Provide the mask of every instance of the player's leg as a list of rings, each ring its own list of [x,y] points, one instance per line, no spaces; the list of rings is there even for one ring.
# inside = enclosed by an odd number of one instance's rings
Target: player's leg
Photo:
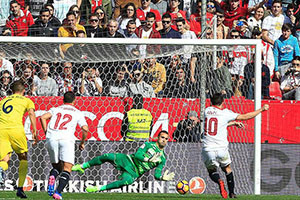
[[[136,178],[129,173],[127,172],[123,172],[121,176],[119,177],[120,179],[118,180],[108,184],[100,187],[96,186],[90,186],[86,188],[86,191],[89,192],[95,192],[109,190],[117,188],[120,188],[124,186],[132,184],[135,180]]]
[[[68,183],[70,179],[70,174],[73,164],[74,163],[63,162],[63,170],[60,174],[59,183],[56,189],[54,195],[53,193],[53,198],[56,199],[62,199],[62,195],[61,194],[63,190],[66,186]]]
[[[219,163],[217,160],[217,152],[215,151],[206,151],[202,150],[202,159],[204,162],[209,174],[209,176],[213,182],[217,183],[219,187],[220,193],[223,198],[227,198],[228,196],[227,192],[225,188],[224,182],[220,177],[219,172],[218,174],[217,168],[219,167]]]
[[[96,157],[91,160],[80,165],[80,164],[75,165],[72,167],[72,171],[77,171],[83,174],[85,169],[89,168],[93,166],[100,165],[106,162],[114,163],[115,159],[116,161],[116,155],[118,154],[112,153],[108,153],[100,156]]]
[[[51,196],[54,194],[55,188],[55,181],[57,177],[61,172],[62,168],[61,167],[62,163],[59,160],[58,153],[59,151],[58,140],[53,140],[47,139],[45,145],[49,155],[51,164],[52,164],[52,169],[50,170],[50,174],[49,174],[47,191],[49,196]]]
[[[233,173],[231,167],[231,158],[229,153],[228,148],[225,149],[221,151],[218,151],[218,156],[221,168],[222,168],[223,172],[225,172],[227,183],[229,193],[229,197],[232,198],[237,198],[234,192],[234,178]]]
[[[53,195],[54,200],[55,199],[62,199],[62,197],[61,193],[65,187],[68,183],[70,179],[70,173],[75,160],[75,146],[74,141],[66,140],[60,140],[58,144],[59,146],[59,159],[62,164],[63,162],[63,168],[59,178],[59,183]]]
[[[222,167],[222,169],[225,173],[227,181],[228,188],[229,192],[229,197],[232,198],[237,198],[236,194],[234,192],[234,187],[235,183],[234,182],[234,178],[232,170],[230,164],[225,167]]]
[[[15,129],[10,135],[11,146],[18,156],[19,160],[19,170],[18,168],[19,179],[17,192],[17,196],[21,198],[27,198],[27,197],[23,190],[23,186],[27,175],[28,167],[27,153],[28,151],[27,140],[25,134],[24,129]]]
[[[9,138],[9,133],[5,130],[1,130],[0,139],[0,175],[0,186],[4,184],[4,170],[5,172],[8,168],[8,162],[10,158],[11,154],[13,150],[11,146],[11,144]]]

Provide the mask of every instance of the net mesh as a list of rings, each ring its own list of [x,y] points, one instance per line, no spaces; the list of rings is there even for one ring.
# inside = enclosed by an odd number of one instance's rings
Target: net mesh
[[[27,93],[35,103],[37,116],[41,115],[54,106],[58,106],[62,104],[61,94],[70,89],[78,95],[76,107],[84,111],[89,127],[89,133],[86,148],[83,152],[76,150],[76,163],[81,163],[101,154],[114,152],[133,153],[141,144],[137,142],[124,142],[120,133],[123,116],[132,106],[131,96],[139,92],[145,97],[144,107],[151,112],[154,120],[151,140],[155,140],[160,130],[167,130],[170,134],[170,141],[166,150],[168,158],[165,168],[176,173],[175,181],[167,183],[153,180],[153,172],[143,177],[131,186],[121,190],[129,192],[175,192],[175,182],[184,179],[188,180],[198,175],[206,180],[208,193],[218,193],[218,188],[209,179],[201,159],[200,128],[200,122],[191,125],[194,132],[192,137],[186,137],[186,132],[178,130],[178,135],[174,135],[182,120],[187,119],[189,111],[196,111],[199,118],[203,111],[200,104],[216,92],[223,92],[226,96],[226,107],[236,112],[241,113],[254,109],[253,101],[245,102],[243,98],[253,99],[253,81],[254,73],[252,48],[248,45],[228,45],[224,46],[202,45],[168,45],[140,44],[136,45],[112,44],[84,44],[26,43],[0,43],[1,56],[12,63],[13,67],[12,80],[23,79],[27,84]],[[250,194],[253,190],[253,183],[251,174],[253,157],[253,141],[254,129],[239,130],[235,128],[229,128],[229,140],[234,143],[230,145],[231,153],[234,163],[233,168],[236,173],[236,187],[237,193]],[[34,181],[33,187],[27,186],[29,190],[42,191],[46,189],[50,163],[43,140],[36,148],[29,148],[29,175]],[[94,184],[102,185],[116,179],[120,174],[109,165],[105,165],[87,170],[84,176],[74,175],[66,191],[73,192],[83,192],[86,186]],[[57,94],[43,96],[43,90],[41,80],[44,76],[43,68],[45,62],[50,67],[49,76],[54,79],[57,87]],[[7,173],[6,190],[10,190],[16,185],[18,160],[13,153],[11,164]],[[29,120],[26,119],[25,128],[28,139],[31,139]],[[45,140],[45,136],[38,126],[39,139]],[[90,80],[95,79],[101,87],[97,88]],[[83,73],[88,80],[82,88]],[[63,45],[68,45],[68,50],[63,52]],[[201,91],[205,91],[205,98],[201,99]],[[81,138],[79,131],[75,133],[76,138]],[[254,126],[252,120],[248,127]],[[201,80],[201,74],[206,76]]]

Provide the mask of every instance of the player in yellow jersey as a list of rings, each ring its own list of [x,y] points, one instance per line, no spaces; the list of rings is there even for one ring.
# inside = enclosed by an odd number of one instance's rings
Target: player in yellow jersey
[[[4,171],[8,169],[8,162],[13,150],[17,154],[20,161],[18,173],[19,177],[17,196],[21,198],[27,198],[27,197],[23,190],[23,186],[27,173],[28,167],[27,154],[28,150],[27,143],[23,123],[22,124],[23,115],[27,112],[30,119],[33,130],[32,132],[34,141],[34,146],[37,142],[36,127],[35,104],[29,99],[23,96],[25,91],[25,86],[21,80],[13,82],[11,88],[14,94],[7,97],[0,101],[0,184],[4,182]]]

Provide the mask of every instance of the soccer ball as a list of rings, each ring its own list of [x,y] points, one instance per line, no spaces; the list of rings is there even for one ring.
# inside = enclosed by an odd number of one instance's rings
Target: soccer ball
[[[177,183],[179,184],[176,185],[176,189],[178,193],[183,195],[184,194],[188,193],[189,191],[189,185],[187,181],[183,180]]]

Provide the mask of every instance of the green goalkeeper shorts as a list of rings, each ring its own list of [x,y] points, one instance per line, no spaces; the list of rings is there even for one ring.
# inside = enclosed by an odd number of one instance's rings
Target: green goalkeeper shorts
[[[115,156],[114,163],[117,169],[128,172],[134,179],[138,178],[139,176],[137,172],[137,170],[133,162],[129,156],[125,154],[120,153],[116,153]]]

